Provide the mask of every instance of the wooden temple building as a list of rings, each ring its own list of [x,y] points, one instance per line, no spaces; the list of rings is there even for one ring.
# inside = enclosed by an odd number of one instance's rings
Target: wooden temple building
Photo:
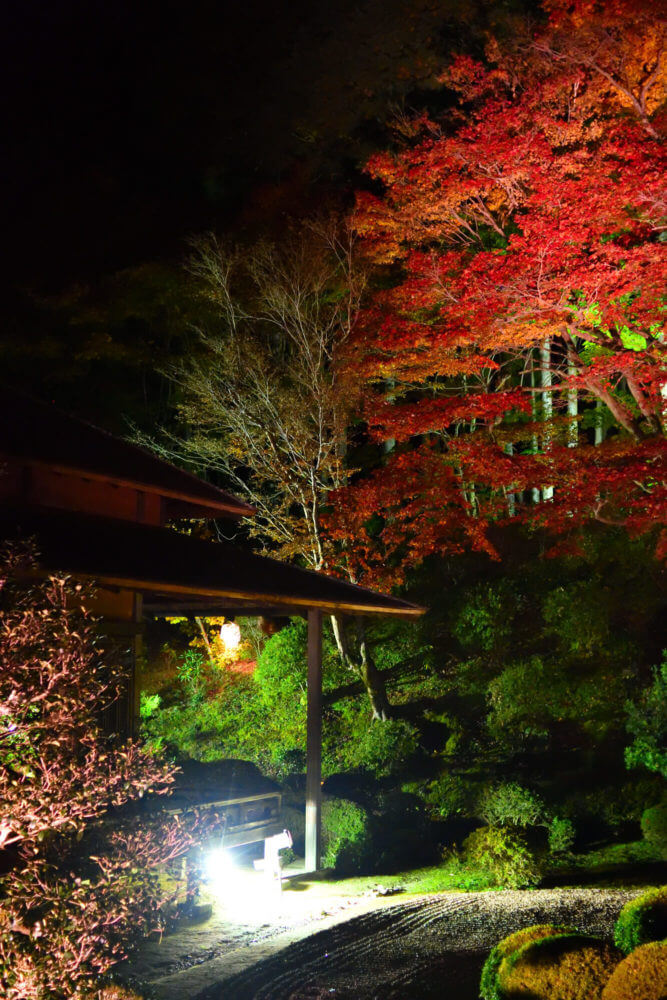
[[[420,616],[424,610],[399,599],[257,555],[226,542],[201,541],[167,526],[173,519],[238,519],[252,516],[254,510],[239,499],[141,449],[61,411],[8,388],[0,387],[0,538],[35,537],[42,571],[60,571],[97,584],[97,612],[103,617],[106,632],[127,637],[127,648],[136,652],[144,618],[168,615],[265,616],[304,615],[308,620],[308,698],[306,812],[306,870],[315,870],[320,866],[321,706],[321,623],[323,614]],[[116,705],[112,725],[120,732],[133,733],[138,727],[139,685],[135,662],[126,699]]]

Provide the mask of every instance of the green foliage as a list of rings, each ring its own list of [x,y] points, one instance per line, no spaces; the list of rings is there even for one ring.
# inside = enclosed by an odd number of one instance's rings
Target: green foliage
[[[519,744],[527,740],[546,740],[553,726],[563,722],[572,723],[595,739],[603,738],[616,721],[615,703],[622,703],[624,687],[622,678],[614,674],[613,670],[591,672],[587,675],[581,668],[562,664],[546,664],[541,657],[533,656],[530,660],[509,666],[489,684],[488,695],[490,710],[487,723],[491,735],[502,744]]]
[[[644,945],[638,948],[617,965],[603,991],[601,1000],[664,1000],[667,977],[667,944],[657,942]]]
[[[160,707],[161,703],[161,698],[159,694],[149,694],[143,690],[140,695],[140,716],[143,721],[150,719]]]
[[[529,997],[533,1000],[590,1000],[600,1000],[602,990],[621,957],[620,953],[612,946],[583,935],[574,933],[548,937],[527,943],[502,960],[497,975],[499,1000],[512,1000],[521,997]]]
[[[614,939],[617,946],[627,955],[642,945],[667,938],[667,885],[649,891],[625,904],[621,911],[614,929]]]
[[[342,757],[341,763],[348,768],[353,769],[363,768],[369,770],[379,777],[400,772],[417,751],[419,743],[419,733],[414,725],[402,719],[390,719],[384,722],[369,722],[367,712],[358,715],[358,720],[361,724],[346,743]]]
[[[548,842],[549,850],[554,854],[564,854],[570,851],[575,843],[576,833],[575,827],[572,821],[566,818],[554,817],[549,824],[548,829]]]
[[[545,806],[539,796],[515,782],[503,782],[485,790],[480,797],[477,808],[478,815],[492,826],[500,826],[509,825],[521,827],[535,826],[543,821],[545,814]]]
[[[564,934],[577,933],[573,927],[545,924],[520,929],[502,940],[491,951],[483,967],[480,982],[480,996],[485,1000],[503,1000],[499,991],[498,976],[498,971],[503,960],[514,953],[520,948],[529,943]]]
[[[541,867],[522,834],[504,828],[485,826],[473,831],[463,843],[463,859],[468,863],[479,867],[488,872],[496,885],[505,888],[516,889],[537,885],[542,877]]]
[[[641,820],[641,827],[644,838],[652,845],[656,847],[663,855],[667,855],[667,800],[645,810],[642,815]]]
[[[325,798],[322,807],[322,862],[325,867],[333,868],[339,873],[358,873],[371,865],[373,859],[371,826],[369,814],[360,805],[344,799]]]
[[[520,600],[511,583],[506,579],[493,586],[485,585],[472,591],[467,602],[463,604],[454,623],[453,633],[464,648],[473,652],[490,653],[494,651],[502,652],[511,640],[513,620],[520,606]]]
[[[421,795],[432,817],[443,820],[459,816],[468,815],[474,796],[474,786],[462,776],[445,772],[426,785]]]
[[[655,670],[653,684],[636,703],[627,702],[627,729],[634,737],[633,743],[625,749],[625,761],[628,768],[642,766],[667,778],[667,748],[665,744],[665,735],[667,731],[667,651],[661,667]]]
[[[629,822],[638,822],[647,806],[659,802],[662,794],[662,782],[651,775],[639,781],[618,781],[614,783],[606,783],[586,792],[576,789],[567,800],[566,807],[570,814],[580,818],[584,823],[593,817],[613,831]]]
[[[188,649],[185,653],[178,666],[178,679],[193,700],[200,701],[204,696],[204,669],[205,659],[202,653],[194,649]]]

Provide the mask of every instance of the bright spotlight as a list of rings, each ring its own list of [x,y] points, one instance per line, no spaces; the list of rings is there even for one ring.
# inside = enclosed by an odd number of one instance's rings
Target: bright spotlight
[[[241,638],[240,627],[234,622],[225,622],[220,629],[220,638],[225,651],[230,654],[236,652],[240,644]]]
[[[229,851],[223,848],[217,848],[206,853],[204,860],[204,874],[207,880],[223,887],[235,871],[235,866],[234,861]]]

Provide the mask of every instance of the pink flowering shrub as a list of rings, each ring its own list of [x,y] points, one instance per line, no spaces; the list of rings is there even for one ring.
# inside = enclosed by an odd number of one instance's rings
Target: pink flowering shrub
[[[103,732],[100,723],[102,709],[117,699],[124,674],[103,661],[93,620],[85,605],[89,594],[68,578],[55,576],[40,582],[30,575],[35,560],[28,547],[0,551],[0,994],[8,1000],[57,1000],[98,996],[107,970],[125,954],[135,936],[163,928],[171,901],[159,884],[155,868],[184,854],[194,839],[178,819],[159,813],[141,815],[135,804],[147,793],[168,794],[174,769],[138,742],[122,741]]]

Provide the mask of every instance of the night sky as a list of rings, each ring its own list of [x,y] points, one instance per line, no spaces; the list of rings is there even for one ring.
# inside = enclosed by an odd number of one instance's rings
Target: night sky
[[[278,210],[298,214],[310,210],[307,191],[343,190],[373,145],[384,140],[381,124],[391,103],[430,85],[444,53],[452,47],[452,19],[480,20],[480,11],[452,0],[282,0],[159,2],[152,0],[24,0],[5,11],[3,47],[6,152],[2,164],[5,207],[6,285],[50,291],[150,258],[178,255],[189,232],[257,222],[251,206],[262,186],[284,187]]]

